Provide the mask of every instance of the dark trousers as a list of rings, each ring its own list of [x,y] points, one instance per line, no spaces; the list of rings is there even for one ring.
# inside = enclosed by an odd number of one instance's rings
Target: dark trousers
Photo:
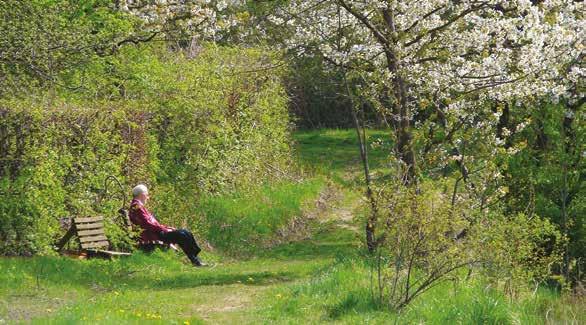
[[[200,247],[196,243],[195,239],[190,231],[182,229],[172,231],[159,234],[162,241],[168,244],[178,244],[187,256],[192,263],[198,265],[201,263],[197,256],[201,251]]]

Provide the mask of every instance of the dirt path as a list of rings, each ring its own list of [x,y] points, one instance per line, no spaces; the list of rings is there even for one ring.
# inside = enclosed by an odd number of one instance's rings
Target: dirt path
[[[254,315],[272,293],[276,289],[309,279],[316,270],[332,263],[337,253],[347,249],[354,249],[358,243],[356,239],[359,228],[355,225],[353,213],[359,203],[357,199],[348,199],[344,193],[338,189],[327,188],[326,193],[316,201],[316,214],[310,216],[313,227],[313,233],[303,240],[295,241],[280,245],[261,257],[252,261],[235,262],[241,267],[253,262],[250,271],[259,272],[278,272],[282,270],[295,270],[290,278],[284,278],[271,282],[265,282],[254,285],[245,282],[228,285],[201,287],[197,290],[205,294],[207,300],[196,299],[185,312],[185,317],[194,314],[211,323],[254,323],[256,319]],[[299,264],[306,266],[304,270],[297,269]]]

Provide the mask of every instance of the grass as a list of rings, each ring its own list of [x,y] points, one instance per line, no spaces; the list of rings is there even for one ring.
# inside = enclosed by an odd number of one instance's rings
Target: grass
[[[167,323],[229,322],[237,320],[247,323],[257,323],[266,321],[265,315],[256,313],[255,299],[265,294],[272,288],[282,286],[307,278],[332,263],[337,256],[345,256],[356,250],[351,233],[331,229],[331,224],[324,223],[316,231],[316,235],[309,240],[282,245],[259,253],[257,257],[246,260],[236,260],[204,253],[203,258],[216,264],[213,268],[196,269],[190,266],[183,255],[172,251],[156,251],[151,254],[135,253],[131,257],[112,261],[94,260],[76,260],[64,257],[6,258],[0,260],[0,320],[24,320],[36,323],[75,323],[85,321],[103,323],[135,323],[145,321]],[[335,249],[312,249],[316,246],[327,245],[335,237],[347,238],[346,243],[336,243]]]
[[[480,277],[476,277],[472,280],[456,284],[448,282],[434,288],[399,313],[390,310],[378,303],[369,267],[361,258],[339,259],[335,264],[322,271],[305,283],[278,288],[272,292],[272,297],[264,302],[266,318],[278,323],[302,323],[335,322],[351,324],[360,323],[390,324],[394,323],[405,324],[423,323],[428,324],[586,324],[586,315],[583,311],[585,301],[569,301],[557,292],[544,288],[536,292],[512,301]]]
[[[207,221],[207,234],[206,239],[216,247],[230,254],[242,254],[257,250],[279,230],[288,225],[293,219],[303,215],[309,211],[313,202],[325,188],[326,182],[323,177],[317,177],[301,183],[293,182],[284,182],[263,187],[250,193],[239,193],[203,199],[200,204],[198,213]]]
[[[355,130],[349,129],[322,129],[295,133],[294,138],[298,144],[297,149],[298,160],[307,168],[319,174],[326,175],[330,178],[350,188],[362,184],[363,172],[359,152],[359,144]],[[388,147],[391,145],[389,139],[389,131],[379,130],[367,130],[367,147],[369,159],[369,165],[372,171],[380,173],[387,170]]]
[[[253,192],[206,199],[200,210],[211,220],[210,238],[221,250],[217,252],[204,251],[203,259],[215,264],[214,268],[193,269],[182,254],[172,251],[156,251],[150,254],[138,252],[127,258],[112,261],[94,260],[78,260],[56,256],[0,259],[0,322],[27,322],[43,324],[103,323],[108,324],[160,323],[171,324],[226,323],[256,324],[271,323],[287,324],[331,322],[336,323],[410,324],[415,323],[442,324],[586,324],[584,300],[564,296],[545,288],[525,293],[513,301],[478,276],[456,284],[447,282],[422,295],[399,313],[386,309],[373,298],[370,268],[361,253],[361,232],[355,231],[356,221],[343,219],[345,215],[354,214],[361,194],[361,170],[355,134],[352,130],[321,130],[297,133],[299,160],[316,175],[304,183],[282,183]],[[324,212],[309,223],[310,234],[305,238],[266,248],[258,244],[274,235],[275,231],[311,208],[330,180],[334,180],[338,193],[329,198]],[[371,165],[377,173],[385,168],[385,151],[376,147],[371,152]],[[386,136],[384,131],[369,131],[371,143]],[[239,245],[246,254],[226,254],[224,250],[240,252]]]

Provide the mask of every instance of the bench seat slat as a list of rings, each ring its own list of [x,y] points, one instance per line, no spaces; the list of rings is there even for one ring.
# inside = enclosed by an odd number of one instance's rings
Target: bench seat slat
[[[89,236],[83,237],[81,235],[79,239],[81,243],[94,242],[106,241],[108,240],[106,236],[102,235],[98,236]]]
[[[78,224],[76,224],[76,228],[77,230],[94,229],[103,228],[103,224],[102,222],[98,222],[96,223]]]
[[[118,252],[105,250],[95,249],[88,249],[88,251],[105,254],[111,256],[128,256],[132,255],[131,253],[123,252]]]

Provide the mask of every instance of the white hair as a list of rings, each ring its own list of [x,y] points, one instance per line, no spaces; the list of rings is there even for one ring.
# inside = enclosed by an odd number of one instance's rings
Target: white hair
[[[132,191],[133,197],[135,198],[141,194],[148,194],[148,190],[146,186],[147,185],[142,184],[138,184],[140,185],[135,186]]]

